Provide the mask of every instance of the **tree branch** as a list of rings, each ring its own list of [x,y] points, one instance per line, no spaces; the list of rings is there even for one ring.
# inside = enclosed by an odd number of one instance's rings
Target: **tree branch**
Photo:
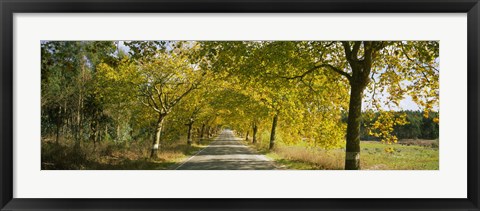
[[[154,107],[154,109],[159,110],[158,108],[159,108],[154,99],[152,95],[153,95],[153,92],[151,96],[150,94],[149,96],[149,100],[146,102],[149,102],[150,105],[150,100],[151,100],[153,104],[152,107]]]
[[[316,70],[320,68],[328,68],[334,71],[335,72],[340,74],[344,76],[348,79],[351,80],[352,76],[346,72],[343,71],[338,68],[333,66],[329,64],[321,64],[313,67],[308,70],[300,75],[290,77],[282,76],[278,76],[278,77],[289,80],[298,79],[302,79],[307,75],[314,72]]]
[[[353,61],[358,61],[358,52],[360,48],[362,42],[360,41],[355,41],[354,44],[353,48],[351,52],[350,59],[355,60]]]
[[[348,41],[343,41],[341,42],[344,48],[344,51],[347,59],[350,59],[352,55],[352,53],[350,45]]]
[[[189,89],[177,98],[171,102],[169,108],[170,106],[170,108],[174,106],[183,98],[187,95],[193,90],[197,87],[196,86],[194,83]]]
[[[407,59],[411,61],[420,66],[423,66],[418,62],[410,58],[407,53],[404,47],[403,43],[400,43],[403,54],[405,55]],[[427,76],[423,70],[420,70],[420,71],[424,77],[427,81],[429,84],[430,82],[430,81]],[[438,72],[437,68],[431,67],[427,65],[427,67],[429,67],[433,69]],[[424,65],[423,68],[425,68]]]
[[[304,78],[307,75],[313,72],[317,69],[321,67],[319,66],[315,66],[311,68],[305,72],[300,75],[290,77],[282,76],[277,76],[284,79],[292,80],[295,79],[300,79]]]
[[[159,102],[163,110],[166,111],[165,102],[162,100],[163,88],[161,88],[162,91],[159,90],[156,86],[155,84],[154,86],[153,86],[157,93],[157,97],[159,100]]]
[[[145,100],[141,99],[140,99],[142,104],[146,105],[145,106],[153,108],[156,112],[161,113],[161,111],[156,108],[151,104],[149,100],[148,99],[148,104],[143,101]]]
[[[339,74],[343,75],[344,76],[349,80],[353,79],[352,78],[352,76],[346,72],[343,71],[329,64],[325,64],[326,66],[327,67]]]
[[[333,41],[324,46],[325,48],[329,47],[335,43],[335,41]]]
[[[408,60],[413,61],[414,61],[414,60],[410,58],[405,49],[403,43],[400,42],[401,48],[403,53],[406,57]]]

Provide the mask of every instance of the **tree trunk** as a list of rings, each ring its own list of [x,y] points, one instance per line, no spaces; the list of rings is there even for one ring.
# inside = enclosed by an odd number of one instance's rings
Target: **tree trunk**
[[[188,128],[187,140],[187,144],[190,146],[192,143],[192,132],[191,134],[193,122],[191,122],[187,124]]]
[[[96,142],[96,133],[97,135],[96,131],[97,127],[96,128],[95,120],[93,120],[90,124],[90,139],[93,143],[94,144],[94,148],[95,150]]]
[[[83,117],[84,95],[83,91],[84,87],[84,66],[82,65],[81,75],[80,82],[80,86],[78,98],[77,119],[77,141],[75,144],[77,145],[74,147],[80,147],[81,142],[83,139]]]
[[[105,124],[104,138],[104,140],[107,140],[108,134],[108,126],[109,125]]]
[[[200,133],[200,139],[201,141],[204,137],[204,134],[205,124],[202,124],[201,130]]]
[[[247,130],[246,135],[245,141],[248,141],[249,137],[249,130]]]
[[[269,148],[270,150],[274,148],[275,142],[275,135],[278,118],[278,113],[276,113],[273,119],[271,133],[270,139],[270,143]]]
[[[90,127],[91,131],[90,140],[92,140],[94,145],[94,152],[96,148],[97,135],[98,133],[98,125],[99,123],[97,119],[97,113],[98,112],[94,111],[92,116],[93,116],[91,121],[90,123]]]
[[[59,144],[59,142],[60,130],[61,126],[57,124],[56,129],[56,143]]]
[[[59,110],[58,108],[57,116],[55,120],[56,124],[56,136],[55,140],[58,145],[59,142],[60,130],[62,126],[63,119],[62,112],[62,107],[60,106]]]
[[[346,149],[345,166],[345,170],[356,170],[360,169],[360,130],[361,118],[362,98],[363,88],[356,83],[351,83],[351,90],[349,106],[348,120],[346,139]]]
[[[69,127],[68,129],[69,114],[67,112],[67,105],[65,100],[63,108],[62,122],[62,126],[61,130],[62,134],[62,137],[65,137],[67,135],[68,131]]]
[[[96,146],[99,139],[99,124],[98,121],[95,127],[94,138],[93,140],[94,144],[94,150],[96,150]]]
[[[256,124],[254,124],[253,127],[253,135],[252,139],[254,140],[251,142],[255,144],[257,140],[256,141],[256,137],[258,129],[258,128]]]
[[[120,141],[120,126],[121,125],[117,124],[116,131],[116,136],[114,140],[116,140],[114,142],[116,143]]]
[[[211,138],[212,133],[211,135],[211,133],[212,127],[209,126],[207,132],[208,138]]]
[[[353,49],[351,49],[347,41],[343,43],[346,55],[352,71],[352,73],[349,79],[351,90],[349,106],[348,122],[347,129],[345,167],[346,170],[357,170],[361,168],[360,163],[360,129],[362,110],[362,103],[363,91],[368,84],[372,66],[375,56],[381,49],[385,47],[384,43],[378,42],[363,41],[363,60],[358,59],[359,49],[362,43],[358,42],[355,43]]]
[[[153,141],[153,146],[152,146],[150,158],[157,158],[157,154],[159,147],[161,137],[161,133],[163,125],[163,123],[165,115],[163,114],[159,114],[156,127],[154,140]]]
[[[81,132],[82,122],[81,116],[82,104],[82,98],[81,93],[79,96],[77,108],[76,119],[76,125],[75,138],[76,136],[75,148],[79,147],[80,145],[81,140],[82,136],[82,130]]]

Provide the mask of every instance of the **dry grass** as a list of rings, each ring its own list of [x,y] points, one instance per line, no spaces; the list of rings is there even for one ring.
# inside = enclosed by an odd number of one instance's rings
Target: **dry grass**
[[[340,151],[311,150],[301,147],[289,146],[291,147],[278,147],[273,151],[267,154],[269,156],[274,158],[278,162],[288,168],[299,169],[303,170],[306,169],[336,169],[338,170],[343,169],[343,160],[339,159],[344,153]]]
[[[210,143],[210,141],[206,141],[201,144],[194,144],[191,146],[186,145],[186,140],[179,140],[170,144],[161,146],[157,159],[149,159],[151,143],[146,141],[142,142],[118,143],[98,143],[96,146],[91,143],[83,143],[79,146],[75,146],[74,141],[62,140],[60,144],[47,139],[42,140],[42,141],[42,170],[51,170],[55,169],[62,170],[122,170],[134,170],[139,169],[144,170],[153,169],[151,170],[169,169],[187,157],[193,154]]]
[[[439,141],[438,139],[434,140],[416,139],[404,139],[398,141],[398,144],[410,146],[412,145],[428,147],[437,148],[439,147]]]

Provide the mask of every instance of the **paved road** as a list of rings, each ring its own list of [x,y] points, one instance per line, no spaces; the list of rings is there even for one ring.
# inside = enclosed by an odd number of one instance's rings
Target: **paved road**
[[[254,151],[240,142],[241,139],[235,137],[231,130],[223,130],[220,134],[212,143],[197,154],[191,157],[184,163],[177,167],[177,170],[258,170],[275,169],[275,163],[263,155],[259,155]]]

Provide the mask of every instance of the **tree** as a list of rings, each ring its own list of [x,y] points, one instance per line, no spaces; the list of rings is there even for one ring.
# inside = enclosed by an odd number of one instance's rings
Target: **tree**
[[[209,106],[209,102],[211,99],[211,93],[209,89],[209,85],[205,83],[205,85],[188,95],[177,107],[175,111],[176,116],[183,122],[185,122],[185,126],[187,126],[187,144],[190,145],[193,143],[193,138],[192,131],[194,123],[199,121],[204,120],[202,127],[201,135],[203,139],[203,133],[205,128],[205,124],[209,122],[211,118],[209,117],[213,111]]]
[[[103,107],[103,114],[111,118],[115,123],[113,127],[115,132],[114,141],[116,143],[124,142],[132,138],[128,136],[132,130],[132,125],[128,124],[136,111],[136,110],[140,109],[137,100],[137,86],[142,82],[136,66],[129,58],[124,58],[114,66],[104,63],[99,64],[97,68],[96,81],[94,91],[93,93],[97,101],[100,102]],[[98,108],[98,106],[93,105],[90,107]],[[108,126],[106,130],[108,131]]]
[[[194,62],[189,59],[189,51],[193,50],[190,46],[174,45],[171,50],[159,51],[151,56],[144,57],[138,60],[138,69],[141,81],[138,85],[140,93],[139,97],[142,103],[146,106],[151,108],[158,115],[157,119],[154,139],[150,157],[154,159],[157,155],[161,138],[161,133],[165,118],[182,99],[199,86],[206,72],[196,66]]]
[[[381,88],[389,90],[391,101],[397,104],[407,93],[413,96],[414,101],[418,104],[422,106],[428,111],[438,103],[438,42],[393,42],[359,41],[352,42],[342,41],[343,53],[339,51],[338,42],[327,42],[313,43],[319,50],[319,62],[315,63],[313,68],[308,70],[298,77],[300,78],[308,74],[315,74],[317,69],[326,69],[334,72],[346,78],[350,86],[350,95],[347,127],[345,169],[350,170],[360,169],[360,131],[362,108],[362,101],[365,89],[377,76],[385,85]],[[410,84],[404,84],[403,78],[413,82]],[[341,61],[346,61],[347,66]]]

